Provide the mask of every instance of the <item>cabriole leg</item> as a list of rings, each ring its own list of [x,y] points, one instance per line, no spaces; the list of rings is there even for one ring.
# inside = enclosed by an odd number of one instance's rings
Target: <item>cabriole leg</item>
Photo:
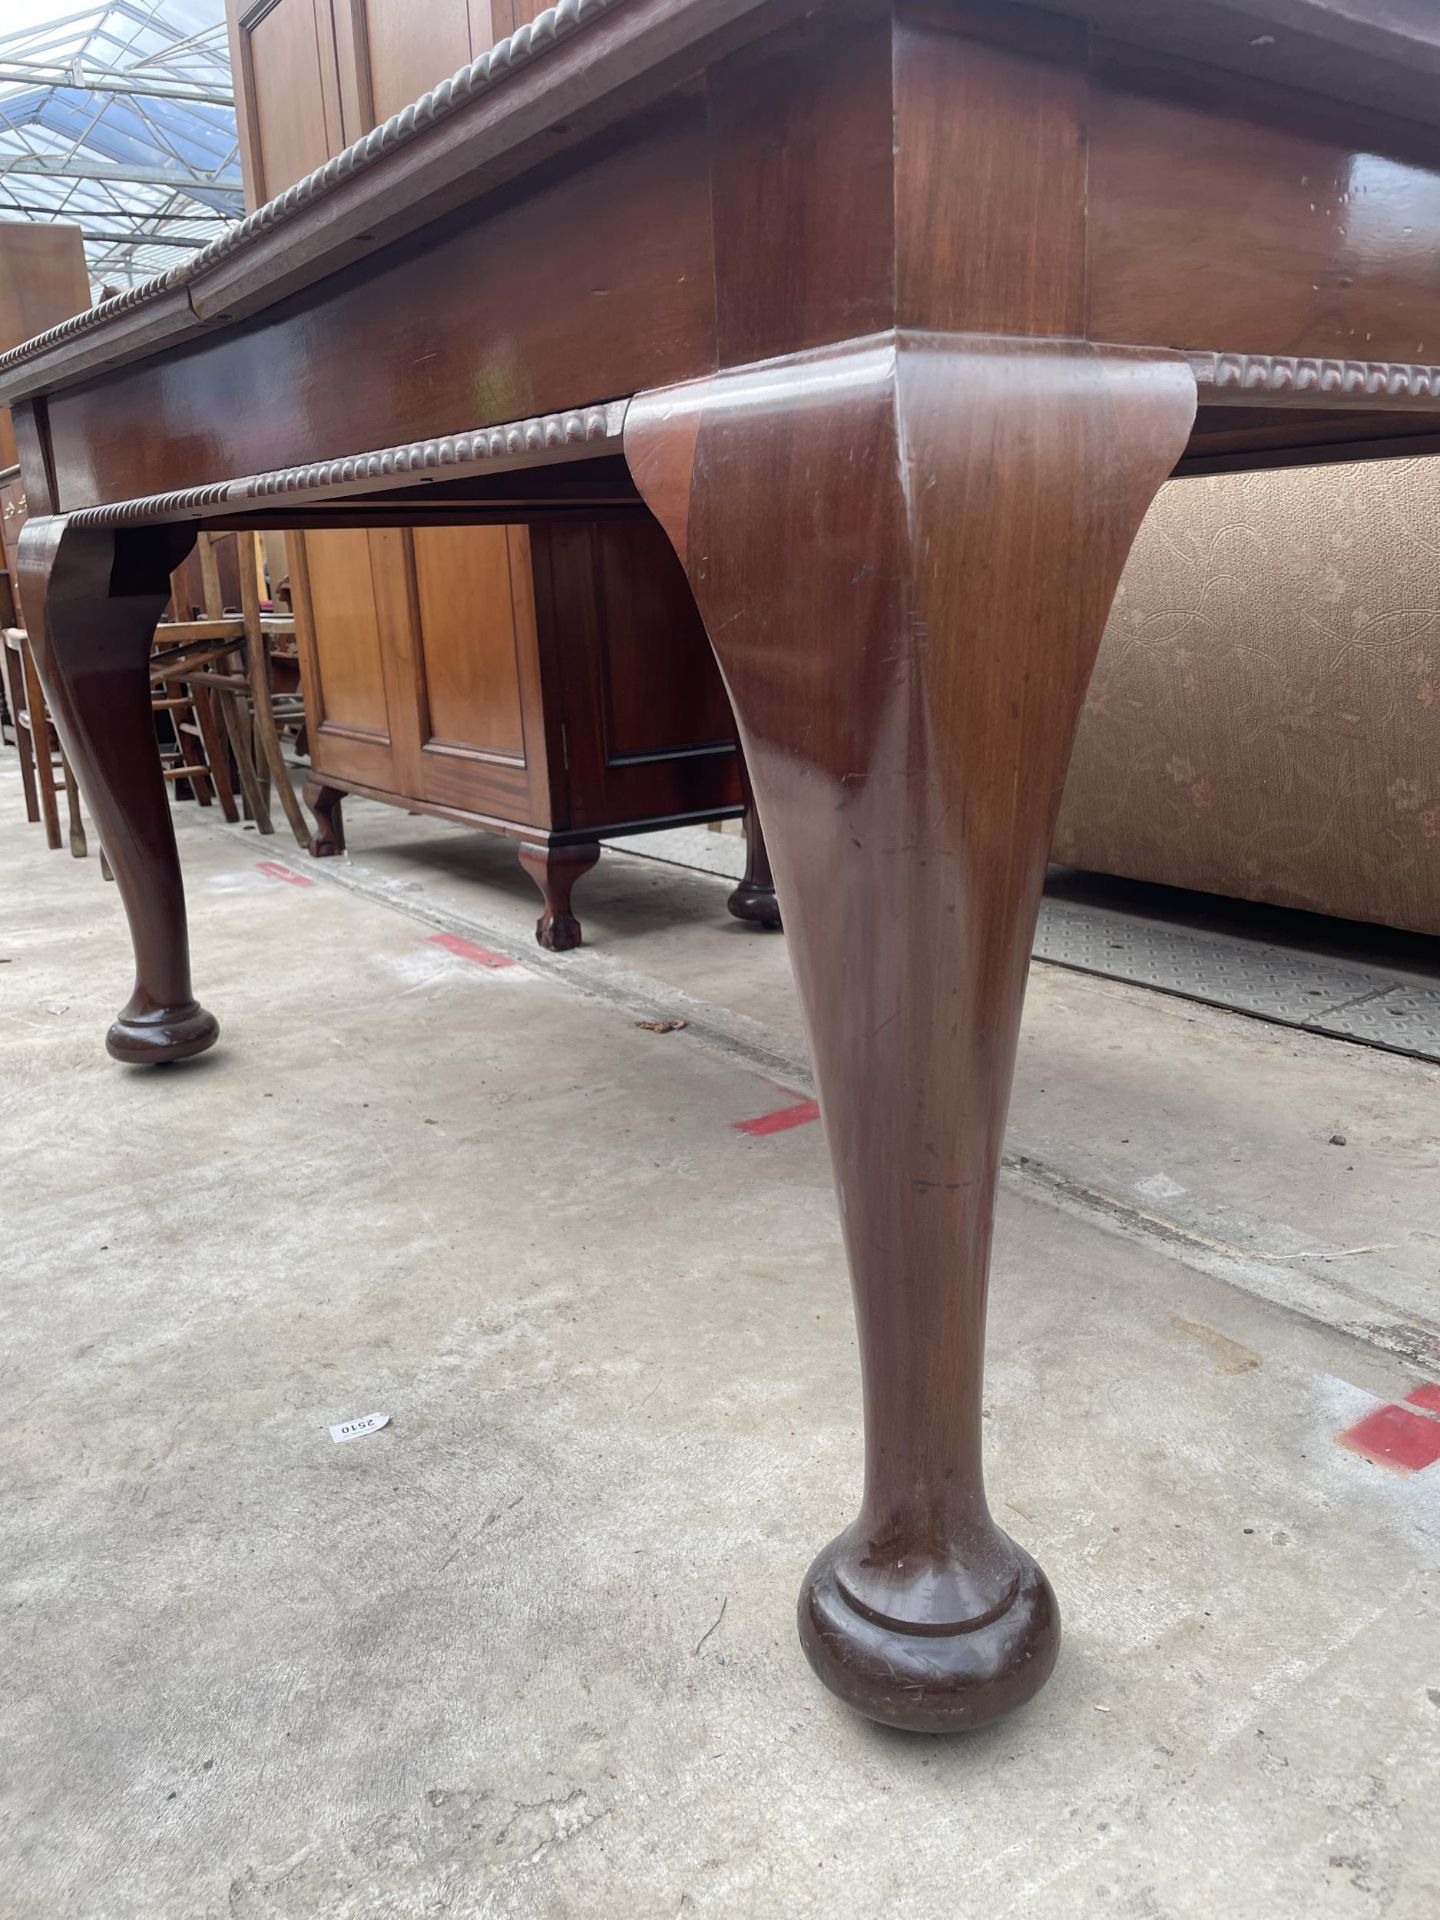
[[[536,924],[536,940],[544,948],[555,951],[566,951],[580,946],[583,938],[581,924],[571,910],[571,895],[574,884],[599,861],[601,849],[597,841],[558,846],[524,842],[519,846],[518,860],[542,893],[544,909]]]
[[[1033,1696],[1051,1670],[1059,1644],[1058,1611],[1043,1572],[990,1518],[981,1471],[983,1339],[993,1204],[1029,956],[1049,843],[1080,703],[1124,559],[1148,505],[1185,445],[1196,402],[1192,377],[1180,357],[973,336],[895,334],[733,372],[636,400],[626,417],[626,454],[638,485],[680,553],[730,689],[765,825],[817,1071],[854,1286],[865,1395],[866,1480],[859,1518],[814,1561],[800,1596],[801,1641],[822,1680],[861,1712],[903,1728],[975,1728]]]
[[[344,791],[310,778],[304,784],[304,800],[315,819],[316,826],[307,843],[309,853],[316,858],[338,856],[346,850],[341,806]]]
[[[155,737],[148,671],[153,632],[170,592],[169,574],[194,542],[194,527],[77,528],[58,517],[29,520],[19,542],[19,579],[34,658],[58,734],[92,812],[127,914],[136,960],[136,988],[106,1037],[108,1049],[117,1060],[137,1064],[161,1064],[203,1052],[218,1038],[217,1022],[192,996],[184,896],[171,814]]]

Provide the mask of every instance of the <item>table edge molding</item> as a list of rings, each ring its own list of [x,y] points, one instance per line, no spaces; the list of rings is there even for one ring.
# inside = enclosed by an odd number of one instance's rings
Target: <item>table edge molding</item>
[[[429,477],[512,464],[523,465],[619,450],[627,400],[602,403],[179,490],[79,508],[64,515],[76,527],[122,526],[263,507],[304,498],[317,499],[351,489],[372,490],[407,475]],[[1411,411],[1424,401],[1440,407],[1440,365],[1186,350],[1184,354],[1203,399],[1208,393],[1232,401],[1317,403],[1323,406],[1391,407]]]
[[[627,0],[559,0],[553,5],[335,155],[163,273],[67,319],[0,354],[0,376],[173,290],[184,288],[246,244],[303,210],[324,193],[405,145],[580,28],[625,4]]]
[[[616,400],[323,461],[288,467],[195,487],[85,507],[57,514],[76,528],[120,527],[268,507],[289,500],[316,499],[352,489],[370,490],[405,476],[459,478],[467,471],[542,464],[549,460],[590,457],[619,450],[627,400]]]
[[[1440,365],[1311,356],[1184,351],[1202,395],[1209,391],[1233,401],[1319,401],[1326,406],[1345,405],[1374,406],[1388,402],[1404,407],[1426,401],[1440,403]]]

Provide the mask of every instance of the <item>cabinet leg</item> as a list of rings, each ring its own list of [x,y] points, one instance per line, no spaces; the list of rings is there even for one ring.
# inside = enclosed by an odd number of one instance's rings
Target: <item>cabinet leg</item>
[[[107,1047],[114,1058],[132,1064],[164,1063],[201,1053],[217,1039],[217,1022],[193,999],[183,887],[169,803],[155,740],[148,668],[153,632],[170,592],[169,574],[194,541],[194,527],[77,528],[58,517],[29,520],[19,544],[19,576],[35,662],[62,745],[92,811],[128,917],[137,971],[135,990],[108,1033]]]
[[[597,841],[561,846],[544,846],[523,841],[518,853],[520,863],[543,895],[544,909],[536,925],[536,939],[541,946],[552,951],[566,951],[582,945],[581,924],[571,910],[571,893],[576,882],[598,862],[601,850]]]
[[[345,839],[341,807],[343,791],[308,777],[303,788],[305,803],[315,818],[316,826],[307,843],[309,853],[316,858],[338,856],[345,852]]]
[[[1195,406],[1193,379],[1180,357],[1055,342],[898,333],[717,376],[636,400],[626,417],[625,450],[635,480],[678,550],[731,690],[752,780],[764,814],[835,1167],[858,1320],[865,1402],[866,1478],[859,1516],[813,1563],[799,1598],[800,1639],[821,1680],[851,1705],[882,1722],[926,1731],[977,1727],[1029,1699],[1048,1677],[1059,1647],[1058,1610],[1044,1573],[991,1519],[981,1472],[983,1341],[993,1204],[1029,957],[1049,843],[1078,712],[1121,566],[1146,509],[1185,445]]]
[[[728,910],[735,918],[768,930],[779,930],[782,924],[768,850],[745,763],[742,756],[741,769],[746,811],[744,820],[747,855],[744,875],[726,902]]]

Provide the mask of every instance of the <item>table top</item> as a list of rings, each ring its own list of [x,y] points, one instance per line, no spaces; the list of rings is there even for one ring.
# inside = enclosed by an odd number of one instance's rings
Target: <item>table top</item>
[[[793,0],[563,0],[165,273],[0,354],[0,403],[81,380],[261,310],[479,196],[672,89],[711,55],[763,34],[800,12]],[[1151,0],[1047,0],[1045,12],[1082,19],[1092,33],[1241,76],[1276,81],[1440,129],[1440,11],[1428,0],[1196,0],[1156,7]],[[1033,10],[991,0],[990,14],[1034,18]]]
[[[495,474],[569,463],[572,504],[637,497],[619,451],[630,398],[715,372],[901,331],[1090,343],[1186,357],[1202,411],[1179,472],[1440,451],[1440,16],[1427,0],[1143,0],[824,0],[564,0],[170,271],[0,357],[0,402],[15,403],[33,505],[122,525],[198,515],[226,525],[340,524],[339,510],[517,502]]]

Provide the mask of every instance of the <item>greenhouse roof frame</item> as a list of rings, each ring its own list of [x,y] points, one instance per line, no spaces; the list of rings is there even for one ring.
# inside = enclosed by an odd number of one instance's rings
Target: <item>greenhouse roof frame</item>
[[[74,222],[82,232],[93,288],[119,290],[156,276],[219,233],[244,207],[223,0],[104,0],[80,7],[61,0],[6,0],[7,31],[0,33],[0,218]]]

